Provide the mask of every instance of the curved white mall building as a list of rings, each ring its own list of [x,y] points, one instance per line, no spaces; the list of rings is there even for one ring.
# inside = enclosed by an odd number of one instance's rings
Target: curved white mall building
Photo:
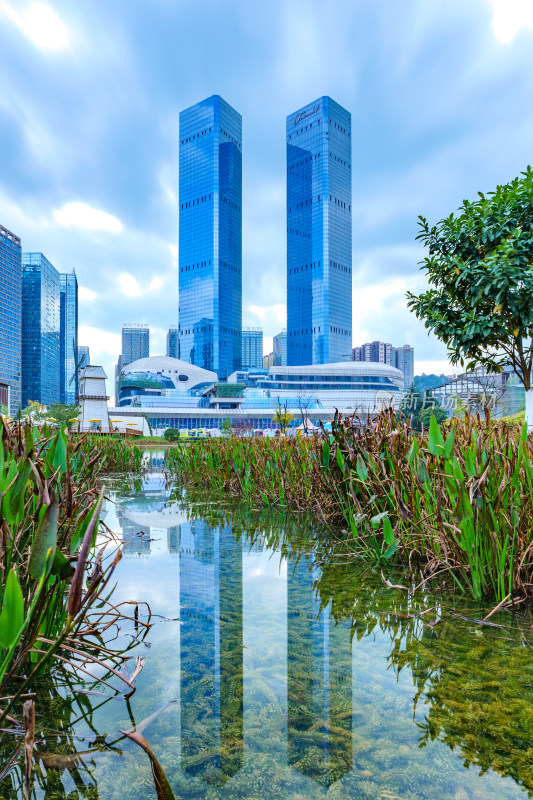
[[[324,408],[333,413],[337,409],[343,413],[368,415],[383,407],[397,406],[403,387],[403,372],[389,365],[369,362],[353,362],[349,361],[323,365],[271,367],[267,378],[257,382],[257,386],[282,399],[295,397],[301,400],[312,397],[316,398]]]
[[[216,374],[186,362],[164,356],[155,356],[135,361],[124,367],[118,378],[119,407],[109,412],[122,418],[142,415],[147,418],[153,431],[160,431],[170,427],[186,430],[221,430],[223,420],[229,419],[234,427],[261,429],[277,429],[274,419],[280,409],[291,417],[290,426],[297,427],[310,421],[315,425],[329,422],[337,410],[344,414],[355,415],[364,420],[384,407],[399,406],[403,390],[403,373],[390,365],[367,362],[345,362],[310,366],[272,367],[259,378],[255,374],[253,383],[248,381],[248,373],[241,370],[230,376],[227,381],[218,381]]]

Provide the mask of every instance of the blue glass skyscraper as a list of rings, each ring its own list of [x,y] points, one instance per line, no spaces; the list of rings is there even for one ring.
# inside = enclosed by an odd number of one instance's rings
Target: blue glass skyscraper
[[[85,366],[90,365],[90,354],[89,347],[80,345],[78,348],[78,375]]]
[[[179,196],[180,207],[179,230],[179,334],[181,359],[216,372],[220,378],[225,378],[241,365],[242,293],[242,120],[240,115],[218,95],[215,95],[180,113]]]
[[[9,411],[12,415],[16,414],[20,404],[21,376],[21,242],[19,237],[0,225],[0,406]]]
[[[351,114],[330,98],[324,96],[288,116],[286,126],[287,158],[287,355],[288,365],[320,364],[350,360],[352,341],[352,273]]]
[[[167,343],[166,352],[167,356],[174,358],[179,359],[180,355],[179,348],[179,330],[178,326],[174,326],[169,328],[167,335]]]
[[[60,348],[60,275],[42,253],[23,253],[22,258],[22,406],[26,407],[29,401],[36,401],[45,405],[60,402],[61,392]]]
[[[242,329],[242,369],[262,369],[263,349],[263,332],[261,328],[255,327],[246,327]]]
[[[77,363],[79,358],[78,353],[78,287],[76,275],[74,270],[69,274],[60,274],[60,364],[61,402],[68,404],[76,403],[78,382]]]
[[[136,360],[143,358],[148,358],[150,354],[150,344],[149,346],[150,332],[148,326],[144,324],[131,323],[123,326],[122,331],[122,351],[121,362],[119,372],[125,366]]]

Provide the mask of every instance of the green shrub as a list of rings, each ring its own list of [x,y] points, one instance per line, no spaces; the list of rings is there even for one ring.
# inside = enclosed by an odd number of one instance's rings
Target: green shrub
[[[168,428],[163,435],[166,440],[170,442],[174,442],[180,440],[180,434],[178,429],[172,428]]]

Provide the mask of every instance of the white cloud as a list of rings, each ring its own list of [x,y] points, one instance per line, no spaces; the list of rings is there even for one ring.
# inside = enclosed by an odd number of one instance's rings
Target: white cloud
[[[34,44],[43,49],[56,50],[65,49],[68,45],[70,37],[68,29],[53,9],[44,3],[40,2],[34,2],[23,12],[16,11],[10,3],[0,1],[0,11],[27,36]]]
[[[140,287],[138,281],[131,275],[127,273],[122,273],[119,277],[120,286],[123,293],[124,294],[129,297],[133,297],[141,295]]]
[[[92,230],[106,230],[115,233],[122,231],[123,227],[119,219],[99,209],[95,209],[84,203],[80,202],[71,202],[66,204],[60,209],[54,210],[54,219],[60,224],[66,226],[74,226]]]
[[[172,244],[169,245],[172,261],[174,267],[178,267],[179,265],[179,260],[178,262],[179,255],[179,251],[177,246]]]
[[[450,375],[459,374],[462,369],[460,366],[453,366],[448,360],[423,360],[421,361],[415,360],[415,375],[421,375],[422,373],[429,374],[435,374],[439,375],[441,374]]]
[[[249,305],[249,310],[256,316],[263,320],[268,315],[273,315],[278,322],[284,325],[286,322],[286,306],[283,304],[275,304],[271,306],[267,306]]]
[[[408,286],[406,280],[401,278],[379,285],[372,285],[359,288],[353,294],[353,342],[359,344],[369,340],[372,335],[372,325],[375,325],[377,320],[382,320],[391,314],[391,310],[397,311],[402,308],[406,308],[406,300],[405,296]]]
[[[156,291],[160,289],[163,285],[163,281],[160,277],[156,276],[151,281],[149,285],[149,289],[152,291]]]
[[[81,301],[91,301],[96,299],[97,295],[94,291],[86,287],[80,286],[78,289],[78,299]]]
[[[116,359],[117,355],[121,352],[121,335],[90,326],[80,326],[78,330],[78,339],[79,343],[90,347],[91,362],[96,365],[102,356],[111,356]]]
[[[492,0],[493,10],[493,27],[496,37],[501,41],[505,43],[510,42],[521,28],[527,27],[533,29],[533,3],[529,0]]]

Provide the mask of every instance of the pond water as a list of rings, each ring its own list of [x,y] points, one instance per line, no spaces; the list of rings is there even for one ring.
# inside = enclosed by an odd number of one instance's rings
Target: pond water
[[[37,728],[43,740],[38,749],[49,754],[82,754],[78,759],[44,756],[35,764],[35,798],[133,800],[157,797],[148,756],[134,743],[119,734],[163,708],[143,730],[177,798],[351,798],[393,800],[430,800],[507,799],[533,796],[533,662],[527,616],[498,613],[490,619],[502,627],[479,626],[474,622],[487,612],[455,597],[387,588],[379,571],[354,565],[347,545],[329,543],[312,520],[271,510],[253,513],[233,503],[186,497],[172,498],[156,457],[140,491],[111,488],[104,515],[106,525],[126,543],[113,600],[148,601],[154,623],[143,641],[134,643],[134,625],[119,634],[131,646],[130,675],[138,655],[147,660],[136,681],[137,691],[128,702],[108,688],[63,677],[45,685],[37,702]],[[0,785],[0,798],[22,798],[22,776],[14,770]],[[79,687],[102,694],[78,694]],[[119,679],[108,681],[123,693]],[[140,621],[147,619],[140,605]]]

